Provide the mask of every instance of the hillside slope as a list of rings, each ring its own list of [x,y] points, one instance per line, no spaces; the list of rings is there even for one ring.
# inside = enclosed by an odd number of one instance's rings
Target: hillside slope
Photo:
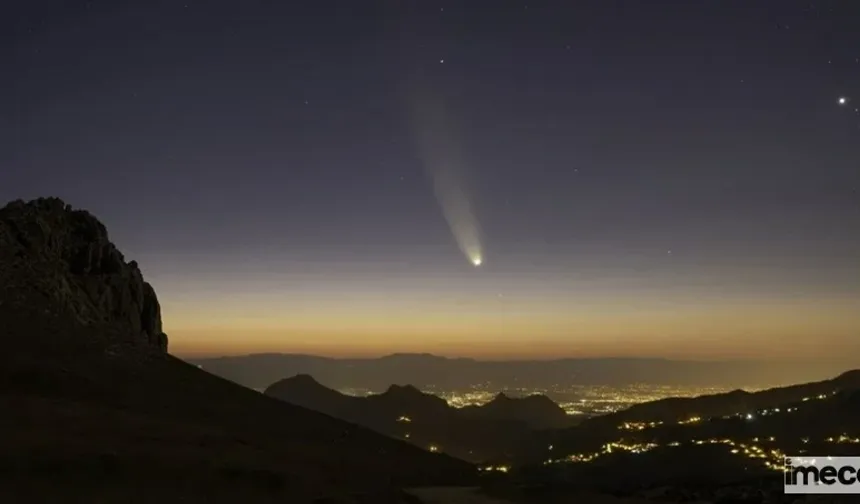
[[[73,211],[58,199],[13,203],[0,210],[0,326],[4,348],[0,355],[0,399],[4,434],[0,440],[0,492],[23,492],[29,502],[81,502],[106,499],[171,502],[304,501],[323,495],[345,496],[357,492],[372,492],[378,502],[405,500],[393,487],[474,482],[474,467],[464,462],[426,451],[327,416],[269,398],[209,374],[168,355],[154,291],[143,282],[135,263],[127,263],[108,240],[103,226],[89,214]]]

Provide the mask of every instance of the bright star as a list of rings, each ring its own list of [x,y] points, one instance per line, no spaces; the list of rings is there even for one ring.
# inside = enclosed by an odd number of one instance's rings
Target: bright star
[[[846,97],[840,97],[838,100],[839,105],[843,105],[847,104],[848,100],[848,98]]]
[[[472,262],[473,262],[474,266],[480,266],[482,263],[482,259],[480,258],[474,258]]]

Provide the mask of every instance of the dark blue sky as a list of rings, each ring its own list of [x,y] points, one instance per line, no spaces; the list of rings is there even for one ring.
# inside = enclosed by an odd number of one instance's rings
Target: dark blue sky
[[[668,341],[735,354],[758,352],[786,332],[770,322],[790,312],[835,324],[805,330],[840,340],[860,331],[855,309],[860,298],[860,113],[860,3],[852,1],[560,1],[487,2],[387,1],[129,1],[49,2],[33,0],[3,7],[0,190],[2,200],[55,194],[103,219],[121,248],[140,262],[161,296],[177,348],[197,351],[238,348],[305,349],[308,338],[348,352],[423,348],[471,354],[492,353],[492,346],[542,343],[564,352],[618,353],[621,344],[662,355]],[[432,153],[444,163],[456,156],[458,180],[479,225],[483,267],[473,269],[458,248],[427,174],[435,169],[415,142],[429,126],[409,115],[416,93],[433,97],[448,119],[435,133],[455,140],[459,150]],[[705,320],[743,319],[731,306],[749,307],[750,299],[773,307],[752,325],[726,325],[712,335]],[[616,321],[646,312],[660,321],[638,321],[636,332]],[[501,334],[498,322],[514,312],[522,328]]]

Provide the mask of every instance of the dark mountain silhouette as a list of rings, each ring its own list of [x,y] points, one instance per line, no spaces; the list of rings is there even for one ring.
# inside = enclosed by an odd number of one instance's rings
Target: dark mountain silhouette
[[[393,489],[401,486],[468,483],[474,479],[473,466],[441,454],[434,454],[320,413],[272,399],[205,372],[167,354],[167,337],[162,331],[159,305],[153,289],[144,280],[135,262],[127,262],[109,240],[104,226],[88,212],[74,210],[57,198],[11,203],[0,210],[0,326],[4,347],[0,355],[0,408],[3,412],[3,434],[0,438],[0,500],[6,502],[151,501],[166,502],[305,502],[322,495],[345,498],[359,491],[369,502],[400,502],[407,498]]]
[[[501,394],[488,404],[459,409],[452,407],[442,398],[423,392],[412,386],[391,385],[385,392],[364,397],[348,396],[323,386],[308,375],[298,375],[274,383],[264,391],[266,395],[366,426],[387,435],[404,439],[423,447],[433,447],[467,460],[478,462],[497,457],[508,456],[537,429],[570,425],[574,422],[560,407],[544,396],[531,396],[523,398],[511,398]]]
[[[403,386],[394,384],[390,386],[386,391],[381,394],[371,395],[366,397],[366,403],[371,407],[383,409],[392,407],[391,411],[402,409],[413,410],[421,414],[430,416],[435,415],[444,415],[451,411],[446,401],[440,397],[422,392],[412,385],[407,385]]]
[[[500,421],[522,422],[536,429],[550,429],[571,426],[572,420],[561,407],[545,395],[535,394],[519,398],[512,398],[503,393],[499,393],[492,401],[480,406],[468,406],[463,409],[463,413],[479,419],[488,419]]]
[[[560,384],[575,383],[581,385],[678,384],[729,387],[753,387],[818,380],[832,375],[845,367],[832,362],[807,363],[799,367],[792,367],[780,362],[742,361],[710,362],[681,361],[647,358],[587,358],[540,361],[534,360],[485,361],[463,358],[448,358],[425,354],[395,354],[378,358],[337,359],[310,355],[282,354],[256,354],[252,355],[186,359],[213,373],[250,388],[262,389],[286,376],[309,374],[323,384],[334,389],[365,388],[374,391],[384,390],[390,383],[410,383],[421,389],[463,390],[477,384],[487,384],[487,388],[498,390],[521,388],[548,389]]]
[[[289,380],[282,380],[265,391],[266,395],[277,398],[284,397],[289,397],[294,399],[288,402],[337,417],[342,417],[343,413],[360,404],[360,398],[346,395],[321,385],[309,375],[298,375]]]

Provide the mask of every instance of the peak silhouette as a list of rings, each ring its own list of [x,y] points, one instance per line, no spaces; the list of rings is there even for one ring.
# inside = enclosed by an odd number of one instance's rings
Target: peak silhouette
[[[566,426],[571,424],[571,419],[561,407],[546,396],[539,394],[513,398],[501,391],[489,402],[478,408],[474,407],[465,409],[477,417],[490,417],[512,422],[520,422],[536,428],[557,428]]]
[[[401,397],[421,397],[426,395],[418,389],[412,385],[401,385],[393,384],[386,390],[385,394]]]
[[[834,379],[834,383],[838,386],[848,389],[852,389],[860,387],[860,369],[856,369],[847,371],[841,374]]]
[[[317,386],[322,387],[322,385],[309,374],[297,374],[289,380],[298,385],[305,386]]]
[[[569,427],[578,421],[568,416],[561,408],[545,396],[532,396],[528,398],[511,398],[502,393],[485,405],[460,408],[452,407],[441,397],[422,391],[411,385],[390,385],[385,392],[364,397],[347,396],[320,384],[308,375],[299,375],[276,382],[265,390],[266,395],[362,425],[387,435],[404,439],[423,448],[440,445],[445,452],[466,460],[478,462],[510,453],[532,430],[555,427]]]
[[[109,239],[105,226],[87,211],[74,209],[59,198],[42,198],[30,202],[14,201],[0,209],[0,282],[3,286],[2,305],[7,312],[16,312],[16,318],[29,317],[32,324],[37,319],[49,319],[93,330],[93,335],[107,336],[108,342],[121,344],[126,348],[146,348],[161,352],[167,352],[168,339],[162,329],[161,310],[154,289],[144,280],[136,262],[126,262],[124,256]]]

